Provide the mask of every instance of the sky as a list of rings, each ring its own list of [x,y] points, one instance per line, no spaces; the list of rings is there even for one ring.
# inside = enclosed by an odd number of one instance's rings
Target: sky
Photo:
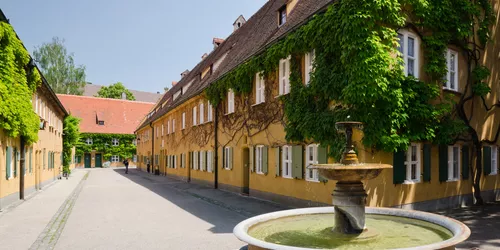
[[[214,37],[227,38],[233,31],[232,25],[241,13],[248,20],[267,0],[112,0],[87,0],[83,1],[71,0],[26,1],[14,0],[0,0],[0,7],[31,54],[35,47],[51,41],[56,36],[65,40],[65,45],[68,51],[74,53],[75,64],[86,66],[86,80],[94,84],[107,85],[120,81],[129,89],[153,92],[162,91],[165,86],[170,87],[172,82],[180,80],[180,73],[187,69],[191,69],[200,61],[203,54],[208,53],[213,49],[212,41]]]

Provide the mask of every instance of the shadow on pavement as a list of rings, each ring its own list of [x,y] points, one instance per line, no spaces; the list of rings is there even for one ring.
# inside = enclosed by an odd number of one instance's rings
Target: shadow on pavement
[[[461,208],[439,212],[439,214],[453,218],[462,222],[468,226],[471,231],[471,235],[468,240],[458,245],[457,248],[462,249],[500,249],[500,200],[499,202],[489,203],[484,206],[474,206],[465,208]]]
[[[275,203],[255,199],[228,192],[173,179],[163,176],[157,176],[134,169],[129,169],[129,174],[125,174],[125,169],[117,168],[113,171],[161,196],[187,212],[213,225],[210,231],[214,233],[231,233],[235,225],[244,219],[264,213],[282,210],[289,208]],[[215,205],[216,214],[207,211],[206,207],[193,204],[193,198]],[[233,216],[227,213],[233,211]],[[234,215],[235,213],[240,216]]]

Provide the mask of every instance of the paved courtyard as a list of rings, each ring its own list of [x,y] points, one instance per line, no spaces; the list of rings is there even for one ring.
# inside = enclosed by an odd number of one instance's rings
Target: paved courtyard
[[[61,180],[16,207],[0,212],[0,249],[218,249],[239,249],[245,245],[232,235],[232,229],[239,222],[249,217],[263,213],[289,208],[284,206],[222,191],[190,184],[158,176],[153,176],[133,169],[126,176],[123,169],[99,169],[85,170],[79,169],[74,172],[69,180]],[[482,208],[457,209],[443,213],[465,222],[471,227],[473,234],[468,241],[460,245],[460,249],[500,249],[500,204],[493,204]]]

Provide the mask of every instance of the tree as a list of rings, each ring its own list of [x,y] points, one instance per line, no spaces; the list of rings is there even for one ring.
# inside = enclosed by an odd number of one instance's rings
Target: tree
[[[164,92],[168,92],[169,88],[170,87],[164,87]]]
[[[122,94],[125,93],[126,95],[126,99],[129,100],[135,100],[135,99],[134,95],[120,82],[115,83],[109,86],[104,86],[99,90],[97,96],[95,97],[107,98],[118,99],[122,99]]]
[[[64,45],[64,40],[57,37],[54,37],[50,43],[44,43],[39,47],[35,47],[35,51],[33,53],[35,60],[39,65],[42,73],[55,93],[78,95],[82,95],[84,90],[86,73],[85,75],[85,66],[81,65],[75,66],[72,52],[68,54],[66,47]]]

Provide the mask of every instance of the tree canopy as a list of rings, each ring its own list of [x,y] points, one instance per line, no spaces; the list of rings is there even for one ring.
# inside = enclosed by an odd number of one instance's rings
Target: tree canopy
[[[64,40],[57,37],[54,37],[50,43],[45,43],[38,47],[36,47],[33,53],[35,60],[39,65],[42,73],[55,93],[63,94],[82,95],[84,90],[86,73],[85,75],[85,66],[82,65],[76,66],[73,57],[73,53],[68,53],[64,44]]]
[[[107,98],[118,99],[122,99],[122,96],[123,92],[126,96],[126,100],[135,100],[135,99],[134,95],[120,82],[115,83],[109,86],[104,86],[99,90],[97,95],[96,96],[96,97]]]

